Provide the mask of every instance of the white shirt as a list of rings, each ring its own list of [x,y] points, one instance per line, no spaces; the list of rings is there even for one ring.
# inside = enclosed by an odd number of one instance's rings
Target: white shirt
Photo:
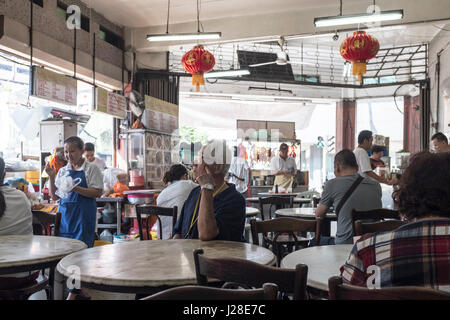
[[[90,163],[92,163],[96,165],[99,169],[103,171],[106,167],[106,164],[104,160],[100,158],[96,157],[95,156],[95,160],[91,162],[88,161]],[[87,160],[86,158],[85,161],[87,161]]]
[[[94,163],[90,163],[86,160],[85,160],[82,166],[78,169],[75,170],[78,171],[85,171],[86,180],[88,185],[87,188],[93,188],[103,190],[103,175],[101,171]],[[63,174],[65,170],[63,170],[64,168],[70,170],[74,170],[70,164],[69,162],[67,165],[59,170],[55,180],[56,180]]]
[[[277,155],[272,158],[270,166],[271,170],[273,174],[278,171],[283,170],[287,170],[292,169],[296,170],[295,158],[289,156],[285,159],[287,160],[282,159],[279,155]]]
[[[6,204],[6,209],[3,216],[0,219],[0,236],[7,235],[33,235],[32,221],[31,203],[23,192],[8,186],[2,186],[0,189],[4,196]]]
[[[365,177],[369,177],[364,173],[372,170],[368,154],[366,150],[360,147],[357,147],[354,151],[354,152],[359,169],[358,172],[361,176]]]
[[[243,193],[247,191],[248,187],[248,182],[249,178],[247,173],[248,173],[247,169],[249,169],[248,163],[247,162],[244,158],[234,157],[233,156],[228,173],[229,177],[229,183],[231,183],[235,184],[237,192]],[[243,181],[238,179],[234,176],[236,176],[240,178],[245,180]]]
[[[31,209],[31,203],[23,192],[8,186],[2,186],[0,189],[5,199],[6,207],[4,214],[0,219],[0,236],[15,235],[26,235],[33,236],[32,220],[33,221]],[[19,278],[28,276],[35,271],[31,272],[25,272],[2,275],[0,277],[10,277]]]
[[[178,206],[178,217],[187,198],[192,190],[199,186],[191,180],[179,180],[173,182],[169,185],[158,195],[157,200],[157,206],[168,207],[173,208],[174,206]],[[172,230],[172,217],[161,216],[162,232],[163,239],[167,239],[170,237]]]

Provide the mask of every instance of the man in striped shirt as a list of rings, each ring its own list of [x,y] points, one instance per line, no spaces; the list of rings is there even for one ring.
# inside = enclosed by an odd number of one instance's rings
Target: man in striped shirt
[[[397,286],[422,286],[450,292],[450,154],[435,154],[424,152],[412,156],[410,164],[401,179],[399,188],[394,194],[394,198],[398,202],[400,214],[409,222],[393,231],[374,234],[363,235],[355,244],[347,261],[341,268],[341,274],[345,283],[372,288],[379,288]]]

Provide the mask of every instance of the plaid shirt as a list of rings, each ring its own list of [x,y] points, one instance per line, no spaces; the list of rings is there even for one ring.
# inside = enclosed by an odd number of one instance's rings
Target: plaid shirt
[[[395,286],[422,286],[450,292],[450,219],[423,220],[406,224],[393,231],[374,234],[368,234],[361,237],[355,244],[346,263],[340,268],[344,283],[366,287],[368,278],[374,273],[367,270],[369,266],[378,265],[380,272],[380,288]],[[373,283],[371,278],[369,283]]]

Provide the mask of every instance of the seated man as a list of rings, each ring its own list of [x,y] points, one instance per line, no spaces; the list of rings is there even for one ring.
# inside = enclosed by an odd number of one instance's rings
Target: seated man
[[[446,153],[444,152],[450,153],[450,145],[448,144],[448,140],[446,136],[441,132],[438,132],[432,136],[432,141],[434,148],[437,153]]]
[[[379,288],[395,286],[423,286],[450,292],[450,188],[450,153],[434,154],[427,152],[423,152],[413,156],[400,181],[399,188],[393,195],[399,206],[399,211],[409,222],[393,231],[364,235],[356,242],[346,263],[341,268],[341,273],[345,283],[372,288]]]
[[[33,235],[32,220],[31,203],[23,192],[11,187],[4,183],[5,173],[5,161],[0,157],[0,236],[19,235]],[[0,290],[5,290],[23,286],[33,283],[38,278],[40,271],[25,272],[10,274],[0,275]]]
[[[352,210],[355,209],[360,211],[364,211],[378,209],[382,207],[381,196],[382,196],[380,184],[374,180],[369,178],[363,178],[352,194],[349,197],[341,206],[340,212],[338,213],[336,238],[334,239],[327,237],[321,237],[321,244],[353,244]],[[336,154],[334,161],[334,171],[336,178],[328,181],[325,185],[319,204],[316,210],[316,217],[323,219],[331,206],[337,209],[345,195],[359,177],[358,172],[358,165],[354,154],[351,150],[344,149]]]
[[[227,147],[225,141],[213,141],[201,149],[199,155],[194,164],[194,178],[200,186],[193,189],[184,204],[174,229],[174,239],[185,239],[216,240],[245,241],[244,237],[245,215],[245,200],[241,194],[236,190],[234,184],[229,184],[224,180],[225,176],[228,171],[231,158],[231,152]]]

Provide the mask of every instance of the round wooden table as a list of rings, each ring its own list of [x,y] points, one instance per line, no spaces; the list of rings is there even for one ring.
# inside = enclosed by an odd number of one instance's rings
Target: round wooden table
[[[252,207],[246,207],[246,218],[257,216],[259,213],[260,215],[260,210],[256,208]]]
[[[294,269],[298,263],[302,263],[308,265],[308,274],[307,285],[318,290],[328,292],[328,279],[333,276],[340,276],[340,267],[345,263],[349,256],[353,245],[351,244],[347,244],[345,245],[340,245],[318,246],[311,247],[292,252],[283,258],[280,265],[281,268]]]
[[[264,192],[260,192],[259,194],[258,192],[258,196],[268,197],[272,196],[281,197],[289,197],[296,196],[299,194],[297,193],[276,193]]]
[[[306,204],[310,204],[312,200],[311,199],[303,198],[294,198],[293,200],[294,204],[302,204],[300,205]],[[259,198],[257,197],[250,197],[246,199],[247,202],[252,203],[258,204],[259,202]]]
[[[58,272],[68,278],[71,274],[68,269],[72,264],[80,267],[81,286],[98,290],[114,292],[142,294],[151,294],[173,286],[196,284],[196,275],[193,254],[193,249],[202,248],[208,257],[233,257],[242,258],[266,265],[274,265],[276,261],[274,254],[268,249],[258,246],[245,243],[226,241],[205,241],[186,239],[180,240],[162,240],[134,241],[91,248],[68,256],[61,260],[57,267]]]
[[[59,261],[66,256],[75,252],[81,251],[87,247],[85,243],[79,240],[50,236],[37,236],[33,235],[25,236],[15,236],[0,236],[0,274],[3,275],[7,274],[25,272],[50,268],[49,279],[49,283],[54,289],[54,269]]]
[[[315,212],[316,208],[288,208],[284,209],[279,209],[275,211],[275,217],[287,217],[303,219],[314,220],[315,218]],[[330,221],[336,221],[337,217],[334,212],[327,213],[323,222],[322,233],[323,236],[330,236],[331,232],[331,225]]]

